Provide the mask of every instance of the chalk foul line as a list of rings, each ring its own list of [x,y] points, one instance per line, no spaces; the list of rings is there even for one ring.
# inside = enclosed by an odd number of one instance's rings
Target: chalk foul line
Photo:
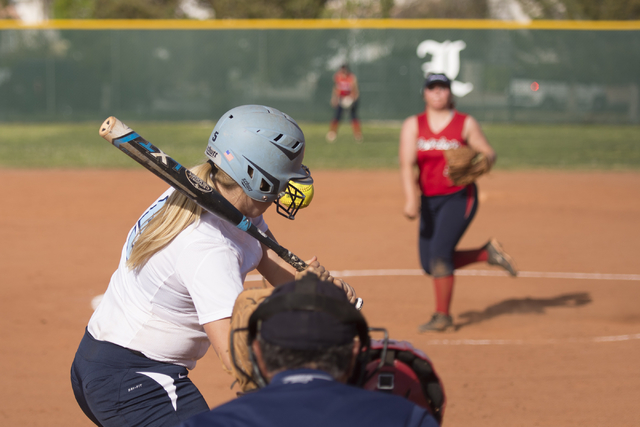
[[[550,272],[519,271],[518,278],[538,278],[561,279],[596,280],[631,281],[640,281],[640,274],[612,274],[590,273]],[[425,276],[425,273],[419,269],[386,269],[372,270],[355,270],[333,271],[332,274],[336,277],[372,277],[389,276],[393,277],[404,276]],[[499,277],[509,277],[508,273],[500,270],[469,270],[463,269],[454,271],[457,276]],[[247,275],[246,281],[261,281],[263,277],[259,274]]]
[[[629,334],[625,335],[607,336],[585,338],[527,340],[513,339],[515,340],[499,339],[492,340],[486,339],[477,340],[471,339],[460,339],[454,340],[450,339],[432,340],[427,341],[426,345],[461,346],[506,345],[536,345],[570,343],[598,343],[640,340],[640,334]],[[520,271],[517,278],[538,278],[561,279],[594,280],[635,281],[640,281],[640,274],[612,274],[590,273],[545,272]],[[371,270],[355,270],[333,271],[332,274],[336,277],[374,277],[425,276],[424,272],[419,269],[384,269]],[[509,277],[508,273],[498,270],[468,270],[456,270],[455,274],[459,276],[502,277]],[[257,274],[246,276],[246,281],[262,281],[262,276]]]
[[[619,342],[623,341],[640,340],[640,334],[626,334],[628,335],[607,336],[584,338],[551,339],[529,340],[523,340],[517,339],[513,340],[501,339],[497,339],[493,340],[487,339],[476,340],[472,339],[462,339],[454,340],[450,339],[432,340],[425,341],[427,345],[460,346],[506,345],[533,345],[556,344],[578,343],[580,344],[591,343]]]
[[[509,345],[536,345],[568,343],[604,343],[640,340],[640,334],[629,334],[625,335],[607,336],[585,338],[545,339],[537,340],[479,339],[450,339],[428,340],[426,345],[457,346]],[[593,280],[640,281],[640,275],[634,274],[611,274],[589,273],[543,272],[520,271],[518,278],[539,278]],[[366,277],[387,276],[391,277],[406,276],[421,276],[426,275],[421,269],[388,269],[384,270],[353,270],[335,271],[331,273],[337,277]],[[456,270],[456,275],[463,276],[479,276],[508,277],[508,273],[498,270]],[[246,276],[246,281],[261,281],[262,277],[259,273]],[[93,298],[91,305],[94,311],[104,295],[101,294]]]

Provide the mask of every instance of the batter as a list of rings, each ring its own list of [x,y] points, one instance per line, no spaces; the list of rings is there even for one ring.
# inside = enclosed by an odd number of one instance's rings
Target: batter
[[[292,280],[301,274],[258,241],[234,226],[203,210],[180,192],[170,189],[160,196],[139,219],[129,233],[122,250],[119,265],[102,300],[88,323],[71,368],[71,380],[75,398],[83,411],[97,426],[175,426],[195,414],[209,409],[202,395],[187,376],[212,345],[227,371],[231,369],[228,346],[230,317],[236,297],[243,289],[243,282],[248,272],[256,268],[272,286],[277,286]],[[270,107],[250,105],[234,108],[221,117],[210,136],[206,152],[207,161],[190,170],[218,191],[263,232],[273,237],[261,215],[275,203],[280,208],[279,198],[292,183],[308,185],[312,183],[309,170],[302,165],[305,145],[304,135],[295,121],[284,113]],[[355,291],[341,279],[334,279],[313,257],[308,263],[309,269],[344,290],[351,302],[355,302]],[[299,192],[291,191],[285,208],[277,211],[291,220],[303,200]]]

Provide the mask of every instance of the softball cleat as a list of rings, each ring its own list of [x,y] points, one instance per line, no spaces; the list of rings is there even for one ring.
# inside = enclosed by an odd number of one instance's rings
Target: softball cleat
[[[484,247],[488,254],[488,258],[487,260],[488,264],[502,267],[505,270],[513,277],[517,276],[518,272],[514,261],[504,250],[499,242],[495,239],[491,239]]]
[[[429,322],[423,324],[418,327],[418,332],[443,332],[449,329],[454,329],[455,327],[451,316],[440,312],[435,312]]]
[[[335,141],[337,137],[337,133],[334,131],[329,131],[326,136],[326,138],[327,142],[331,143],[335,142]]]

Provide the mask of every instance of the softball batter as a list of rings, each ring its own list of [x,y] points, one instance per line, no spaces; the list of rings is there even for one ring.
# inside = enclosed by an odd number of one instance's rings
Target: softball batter
[[[471,116],[460,113],[454,109],[449,78],[443,74],[429,74],[425,81],[423,96],[426,106],[424,113],[406,118],[401,129],[399,153],[401,176],[405,197],[404,215],[411,220],[420,217],[419,248],[422,269],[433,277],[436,304],[435,311],[430,321],[419,326],[419,331],[442,331],[454,327],[450,311],[454,280],[454,270],[475,262],[485,262],[502,267],[513,276],[517,275],[515,264],[496,240],[492,239],[483,247],[470,250],[456,250],[456,246],[475,215],[478,203],[476,183],[465,186],[455,186],[448,177],[444,151],[467,146],[486,156],[490,167],[496,160],[495,152],[486,139],[477,121]]]
[[[169,189],[154,202],[132,228],[123,247],[119,265],[101,302],[91,318],[72,365],[71,380],[75,397],[85,414],[98,426],[176,426],[194,414],[210,410],[202,395],[188,377],[188,373],[212,345],[227,370],[231,369],[228,346],[230,318],[235,299],[242,290],[246,274],[255,268],[274,286],[289,282],[301,274],[256,240],[236,227],[203,210],[180,193]],[[190,170],[215,188],[262,231],[273,237],[261,215],[275,202],[281,215],[292,218],[303,199],[290,183],[311,184],[312,180],[308,169],[302,165],[305,145],[304,135],[294,120],[276,109],[250,105],[233,108],[220,118],[213,130],[206,151],[208,161]],[[355,302],[355,293],[349,285],[331,276],[313,257],[308,269],[342,287],[351,301]],[[288,206],[281,206],[279,196],[289,190]]]

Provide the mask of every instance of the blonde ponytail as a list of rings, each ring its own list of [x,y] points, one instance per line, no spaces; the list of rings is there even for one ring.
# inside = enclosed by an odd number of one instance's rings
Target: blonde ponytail
[[[151,257],[165,247],[180,233],[189,226],[199,220],[202,213],[202,208],[178,191],[174,191],[162,207],[148,222],[136,237],[132,251],[126,264],[130,270],[139,270],[148,262]],[[220,185],[228,189],[239,186],[226,173],[215,167],[208,161],[189,169],[196,175],[210,185],[216,188]]]

